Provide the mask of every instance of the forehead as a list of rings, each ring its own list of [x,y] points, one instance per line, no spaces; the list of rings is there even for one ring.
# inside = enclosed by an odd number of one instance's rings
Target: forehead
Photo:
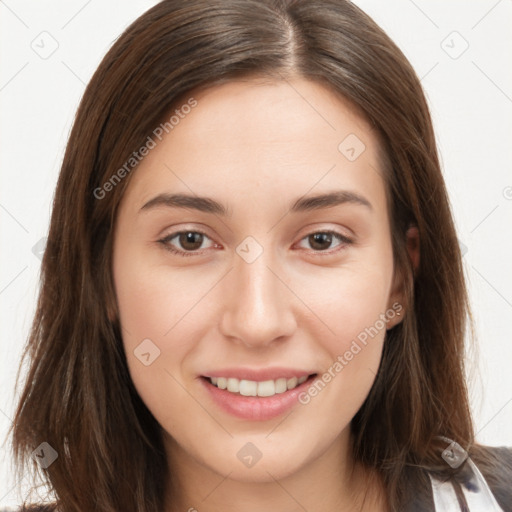
[[[181,110],[179,103],[169,114],[169,118],[178,110],[179,118],[175,115],[172,129],[161,140],[155,139],[156,145],[137,167],[125,195],[140,206],[154,194],[164,191],[178,191],[202,195],[217,195],[231,204],[233,199],[261,201],[266,196],[278,200],[284,192],[294,196],[336,188],[357,189],[371,195],[377,204],[385,202],[385,192],[380,170],[378,138],[366,120],[349,103],[321,84],[303,79],[286,80],[273,82],[255,79],[233,81],[196,92],[184,97],[183,106],[192,98],[197,102],[196,107]]]

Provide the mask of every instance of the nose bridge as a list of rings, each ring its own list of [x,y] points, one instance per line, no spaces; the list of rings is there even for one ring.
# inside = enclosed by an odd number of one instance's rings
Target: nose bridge
[[[242,251],[249,248],[249,253],[255,249],[249,240],[248,245],[240,244],[234,263],[234,267],[229,277],[229,292],[225,294],[222,305],[222,324],[223,334],[229,337],[236,338],[248,346],[264,345],[270,343],[277,338],[290,335],[293,331],[295,324],[291,301],[293,294],[288,290],[283,282],[284,276],[276,276],[280,274],[275,269],[276,265],[270,250],[264,250],[253,260],[246,257]]]

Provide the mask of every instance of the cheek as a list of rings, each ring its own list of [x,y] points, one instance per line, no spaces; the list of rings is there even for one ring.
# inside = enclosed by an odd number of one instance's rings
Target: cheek
[[[391,280],[392,265],[389,261],[376,258],[370,258],[361,260],[353,261],[338,269],[320,269],[301,278],[303,282],[297,288],[310,308],[321,321],[316,323],[325,325],[328,334],[319,338],[328,344],[328,348],[331,355],[337,355],[342,351],[348,350],[351,341],[358,338],[364,342],[365,334],[369,329],[376,336],[375,330],[384,332],[386,325],[382,318],[386,311],[388,304]]]
[[[390,250],[387,259],[381,251],[368,251],[367,256],[348,262],[343,268],[318,271],[316,277],[309,274],[308,279],[303,281],[303,293],[308,296],[311,308],[323,322],[312,321],[309,326],[317,326],[313,336],[316,342],[326,355],[323,371],[302,397],[301,402],[305,405],[310,403],[319,418],[330,418],[328,427],[334,429],[349,422],[367,397],[379,368],[387,324],[386,320],[394,318],[395,311],[388,307],[389,294],[392,277],[392,255]],[[317,398],[321,394],[322,398]]]
[[[196,293],[191,297],[185,297],[182,291],[184,285],[175,275],[173,279],[165,279],[165,272],[149,271],[144,267],[125,266],[119,267],[117,292],[122,331],[123,343],[130,375],[139,396],[160,424],[165,426],[168,431],[174,433],[178,425],[194,423],[194,415],[198,414],[190,405],[190,396],[184,392],[183,385],[182,363],[194,345],[193,327],[189,323],[186,313],[193,307],[193,301],[197,302]]]
[[[134,250],[130,251],[119,246],[119,256],[114,255],[114,280],[124,348],[131,377],[138,392],[145,403],[153,411],[165,406],[162,401],[168,393],[173,391],[177,384],[173,376],[181,381],[178,369],[188,350],[188,337],[179,337],[179,329],[186,320],[186,313],[192,306],[191,302],[198,299],[195,295],[185,297],[183,291],[186,287],[183,278],[175,273],[172,277],[161,267],[148,265],[146,257]]]
[[[343,293],[339,293],[339,298],[325,305],[323,309],[325,320],[333,333],[324,338],[323,347],[329,355],[329,365],[325,370],[325,380],[330,382],[335,376],[342,375],[337,380],[338,385],[344,388],[349,386],[354,399],[360,391],[362,396],[366,394],[378,369],[386,330],[386,294],[377,286],[359,281],[351,286],[347,282]]]
[[[133,250],[125,252],[131,256],[124,258],[114,258],[114,272],[115,286],[120,318],[127,341],[134,342],[139,342],[144,338],[154,338],[164,342],[172,337],[174,333],[187,319],[188,314],[192,311],[211,287],[215,277],[204,272],[200,275],[189,270],[171,270],[165,264],[148,262],[148,256],[142,251]]]

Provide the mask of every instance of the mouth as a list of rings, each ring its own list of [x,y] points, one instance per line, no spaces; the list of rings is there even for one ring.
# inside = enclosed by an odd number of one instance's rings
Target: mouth
[[[289,391],[294,389],[316,374],[304,375],[300,377],[295,376],[290,378],[282,377],[272,380],[258,381],[242,379],[241,380],[233,377],[205,377],[210,383],[218,388],[240,396],[248,396],[269,397]]]
[[[283,376],[272,379],[258,380],[240,379],[235,377],[218,375],[212,376],[200,376],[204,388],[216,407],[238,418],[253,421],[263,421],[278,417],[293,407],[299,404],[298,396],[309,387],[318,373],[292,375]]]

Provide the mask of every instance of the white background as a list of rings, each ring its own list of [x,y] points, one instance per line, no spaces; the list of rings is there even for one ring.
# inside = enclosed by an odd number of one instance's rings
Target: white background
[[[461,243],[467,249],[464,258],[479,342],[478,354],[472,354],[471,395],[479,441],[491,445],[512,445],[512,221],[512,67],[508,63],[512,54],[512,0],[451,1],[403,0],[386,1],[358,0],[356,4],[373,17],[400,47],[412,63],[422,81],[431,108],[445,175]],[[157,2],[151,1],[78,0],[42,1],[0,0],[0,106],[1,110],[0,267],[0,444],[10,424],[15,401],[13,390],[15,373],[34,311],[40,261],[32,248],[46,235],[52,198],[69,130],[84,87],[111,44],[132,21]],[[19,504],[6,443],[0,453],[0,505]],[[58,45],[53,54],[43,59],[36,52],[48,51]]]

